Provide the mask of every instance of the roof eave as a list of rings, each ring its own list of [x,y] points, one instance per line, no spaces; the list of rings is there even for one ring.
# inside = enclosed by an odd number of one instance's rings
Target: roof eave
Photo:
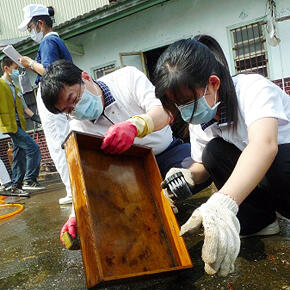
[[[156,5],[157,5],[170,0],[120,0],[115,3],[102,7],[79,16],[72,19],[54,27],[54,31],[58,32],[63,41],[90,31],[133,14]],[[24,55],[28,55],[33,53],[37,51],[39,45],[33,41],[29,37],[14,44],[14,47],[18,50],[20,54]],[[0,59],[4,58],[3,57],[3,53],[0,54]]]

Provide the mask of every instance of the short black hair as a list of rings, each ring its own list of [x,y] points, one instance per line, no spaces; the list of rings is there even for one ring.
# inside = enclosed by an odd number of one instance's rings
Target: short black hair
[[[64,86],[70,86],[81,83],[81,78],[82,70],[76,66],[72,62],[65,60],[57,60],[47,68],[42,78],[41,85],[41,96],[44,103],[47,109],[52,113],[56,114],[61,113],[55,106],[57,104],[60,91]]]
[[[4,73],[4,66],[8,66],[9,67],[14,63],[15,63],[14,61],[7,56],[4,56],[3,60],[2,58],[1,67],[1,68]]]

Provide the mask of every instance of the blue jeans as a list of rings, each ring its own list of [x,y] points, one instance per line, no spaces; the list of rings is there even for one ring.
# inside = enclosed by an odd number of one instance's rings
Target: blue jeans
[[[31,137],[23,130],[18,125],[18,129],[16,133],[8,133],[12,140],[13,148],[12,176],[12,182],[13,186],[20,188],[22,187],[22,183],[24,179],[28,182],[36,181],[39,174],[41,155],[39,147]]]

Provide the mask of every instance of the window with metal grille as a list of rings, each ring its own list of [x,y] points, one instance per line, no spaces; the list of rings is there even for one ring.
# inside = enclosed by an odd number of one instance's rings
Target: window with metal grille
[[[263,27],[263,23],[255,23],[236,28],[231,30],[233,52],[235,68],[236,73],[245,72],[253,72],[261,74],[266,77],[269,75],[268,70],[268,61],[266,47],[266,41]]]
[[[115,66],[115,64],[111,64],[109,65],[95,69],[93,72],[95,80],[96,79],[97,79],[111,72],[112,72],[117,69]]]

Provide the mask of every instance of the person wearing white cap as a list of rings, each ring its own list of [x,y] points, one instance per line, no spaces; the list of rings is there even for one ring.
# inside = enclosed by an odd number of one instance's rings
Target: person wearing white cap
[[[55,60],[64,59],[72,62],[72,58],[64,43],[56,32],[53,32],[52,28],[53,22],[51,18],[54,14],[54,11],[52,7],[48,7],[38,4],[31,4],[23,8],[24,14],[24,18],[18,28],[21,31],[28,30],[31,38],[40,45],[35,61],[26,56],[21,57],[19,60],[24,67],[38,74],[35,83],[39,85],[37,96],[37,105],[47,143],[48,148],[57,170],[66,188],[67,196],[59,200],[60,204],[72,203],[70,184],[67,165],[65,157],[65,153],[61,146],[69,131],[69,123],[65,116],[61,115],[56,116],[48,111],[45,107],[42,100],[40,88],[42,75],[44,74],[46,68],[51,65]]]

